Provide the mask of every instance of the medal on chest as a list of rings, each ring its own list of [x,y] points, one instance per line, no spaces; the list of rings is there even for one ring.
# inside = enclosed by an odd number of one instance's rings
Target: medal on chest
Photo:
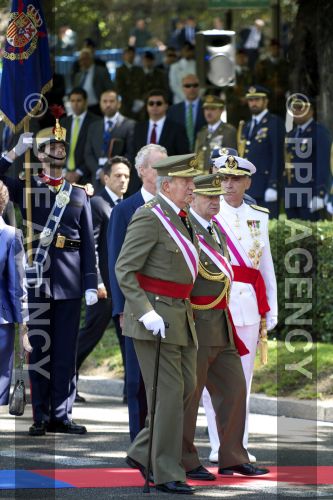
[[[251,237],[252,243],[248,252],[248,256],[250,259],[254,268],[257,269],[260,263],[260,259],[262,255],[263,242],[260,239],[260,220],[247,220],[247,226]]]

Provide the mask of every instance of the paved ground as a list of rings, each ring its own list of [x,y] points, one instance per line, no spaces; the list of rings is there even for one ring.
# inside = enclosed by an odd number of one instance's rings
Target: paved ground
[[[0,469],[14,469],[95,468],[125,467],[124,459],[128,443],[127,411],[120,398],[87,394],[88,404],[76,406],[74,413],[75,421],[86,424],[89,432],[84,436],[49,435],[39,438],[30,438],[26,433],[31,421],[31,407],[28,405],[24,416],[15,419],[4,413],[0,413]],[[332,465],[333,436],[332,432],[333,424],[297,419],[251,414],[250,423],[251,445],[250,451],[257,456],[258,463],[268,466],[291,466]],[[333,499],[333,485],[293,485],[281,482],[255,481],[244,485],[241,480],[235,480],[233,485],[217,487],[210,483],[207,487],[198,487],[194,498],[202,499],[219,498],[255,500],[312,498]],[[22,499],[26,500],[61,499],[90,500],[96,497],[100,500],[142,498],[169,500],[175,496],[157,492],[152,487],[150,495],[143,494],[141,488],[86,488],[49,490],[36,489],[24,490],[0,490],[0,499]],[[203,412],[201,410],[198,418],[197,441],[203,464],[208,465],[207,459],[209,448]],[[309,482],[316,482],[315,472],[313,479]]]

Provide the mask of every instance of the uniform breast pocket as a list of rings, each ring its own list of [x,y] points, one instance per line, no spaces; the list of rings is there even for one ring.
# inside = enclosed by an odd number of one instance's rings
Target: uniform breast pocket
[[[162,296],[156,295],[154,301],[154,308],[158,314],[164,318],[167,317],[171,307],[173,306],[173,298],[171,297]]]
[[[180,255],[180,250],[178,246],[171,240],[170,241],[166,241],[164,245],[164,256],[168,259],[171,264],[176,264],[179,259]]]

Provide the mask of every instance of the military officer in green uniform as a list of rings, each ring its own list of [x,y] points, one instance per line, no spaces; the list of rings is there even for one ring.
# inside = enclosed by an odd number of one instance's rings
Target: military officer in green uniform
[[[249,463],[249,457],[242,444],[246,412],[246,386],[240,356],[248,353],[246,347],[233,331],[228,310],[228,304],[233,273],[225,239],[214,217],[220,211],[220,195],[224,194],[221,184],[221,176],[217,173],[194,178],[195,187],[189,217],[198,239],[200,248],[199,273],[191,294],[191,301],[194,313],[199,346],[197,354],[197,386],[190,403],[186,408],[184,417],[183,462],[188,478],[203,480],[214,480],[215,476],[201,465],[194,442],[196,422],[200,398],[205,385],[211,396],[216,415],[216,420],[221,442],[223,437],[223,446],[219,451],[219,466],[218,473],[227,475],[235,473],[250,476],[265,474],[268,470],[255,467]]]
[[[197,153],[200,159],[200,168],[203,172],[208,173],[210,169],[210,160],[212,151],[217,148],[219,149],[224,146],[237,149],[237,133],[235,127],[222,121],[221,117],[224,107],[224,102],[220,97],[212,95],[207,95],[204,99],[203,106],[204,116],[207,122],[207,124],[198,132],[195,144],[195,153]]]
[[[187,485],[185,471],[181,464],[183,429],[183,415],[195,389],[197,340],[189,297],[198,271],[198,245],[185,210],[192,198],[194,176],[198,175],[197,162],[194,154],[170,156],[153,166],[158,172],[159,194],[151,201],[138,210],[130,222],[122,249],[116,264],[117,279],[126,299],[124,311],[124,335],[132,337],[146,388],[149,416],[150,410],[156,348],[156,335],[160,334],[162,338],[160,356],[156,407],[151,461],[154,481],[157,489],[169,493],[192,494],[195,490]],[[127,463],[131,467],[138,468],[145,477],[146,471],[144,466],[147,462],[149,434],[149,420],[147,425],[137,436],[128,451]]]

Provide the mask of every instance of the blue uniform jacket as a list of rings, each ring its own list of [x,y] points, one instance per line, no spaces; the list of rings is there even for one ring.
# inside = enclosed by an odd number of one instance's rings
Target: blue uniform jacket
[[[267,188],[272,188],[277,190],[284,170],[284,146],[285,128],[282,119],[277,116],[267,112],[259,123],[255,126],[250,139],[249,134],[251,126],[251,120],[245,123],[243,130],[242,138],[246,140],[246,145],[244,157],[253,163],[256,167],[257,171],[253,177],[251,186],[247,193],[258,200],[264,199],[264,194]]]
[[[42,292],[56,300],[73,299],[81,297],[84,290],[91,289],[97,289],[97,275],[91,212],[89,199],[84,189],[73,186],[69,202],[65,209],[57,230],[61,234],[70,239],[82,241],[79,249],[60,249],[51,244],[48,253],[49,258],[44,266]],[[46,224],[48,216],[54,204],[56,195],[46,186],[38,183],[32,178],[32,211],[33,231],[36,236],[32,245],[35,249],[38,245],[38,236]],[[3,158],[0,161],[0,177],[7,186],[12,200],[19,205],[24,221],[26,216],[24,192],[25,182],[19,179],[14,179],[5,175],[5,171],[12,165]]]
[[[27,321],[26,292],[23,279],[24,275],[24,268],[25,258],[22,240],[22,235],[21,231],[17,230],[13,227],[7,225],[0,215],[0,309],[0,325],[11,323],[20,323]]]
[[[316,121],[312,120],[304,130],[296,137],[297,127],[295,127],[286,135],[286,166],[291,168],[289,173],[286,167],[285,174],[284,181],[286,188],[297,188],[312,189],[312,196],[324,197],[329,190],[330,166],[330,158],[332,141],[328,129],[324,126]],[[300,183],[295,176],[295,169],[300,168],[300,176],[305,179],[308,174],[309,178],[304,183]],[[290,207],[297,207],[297,200],[296,196],[290,195]]]
[[[128,225],[133,215],[140,206],[144,205],[144,200],[140,190],[114,207],[112,211],[110,221],[108,227],[107,240],[108,244],[109,266],[110,283],[113,306],[113,315],[122,313],[124,309],[125,298],[119,286],[115,272],[115,265],[125,238]]]

